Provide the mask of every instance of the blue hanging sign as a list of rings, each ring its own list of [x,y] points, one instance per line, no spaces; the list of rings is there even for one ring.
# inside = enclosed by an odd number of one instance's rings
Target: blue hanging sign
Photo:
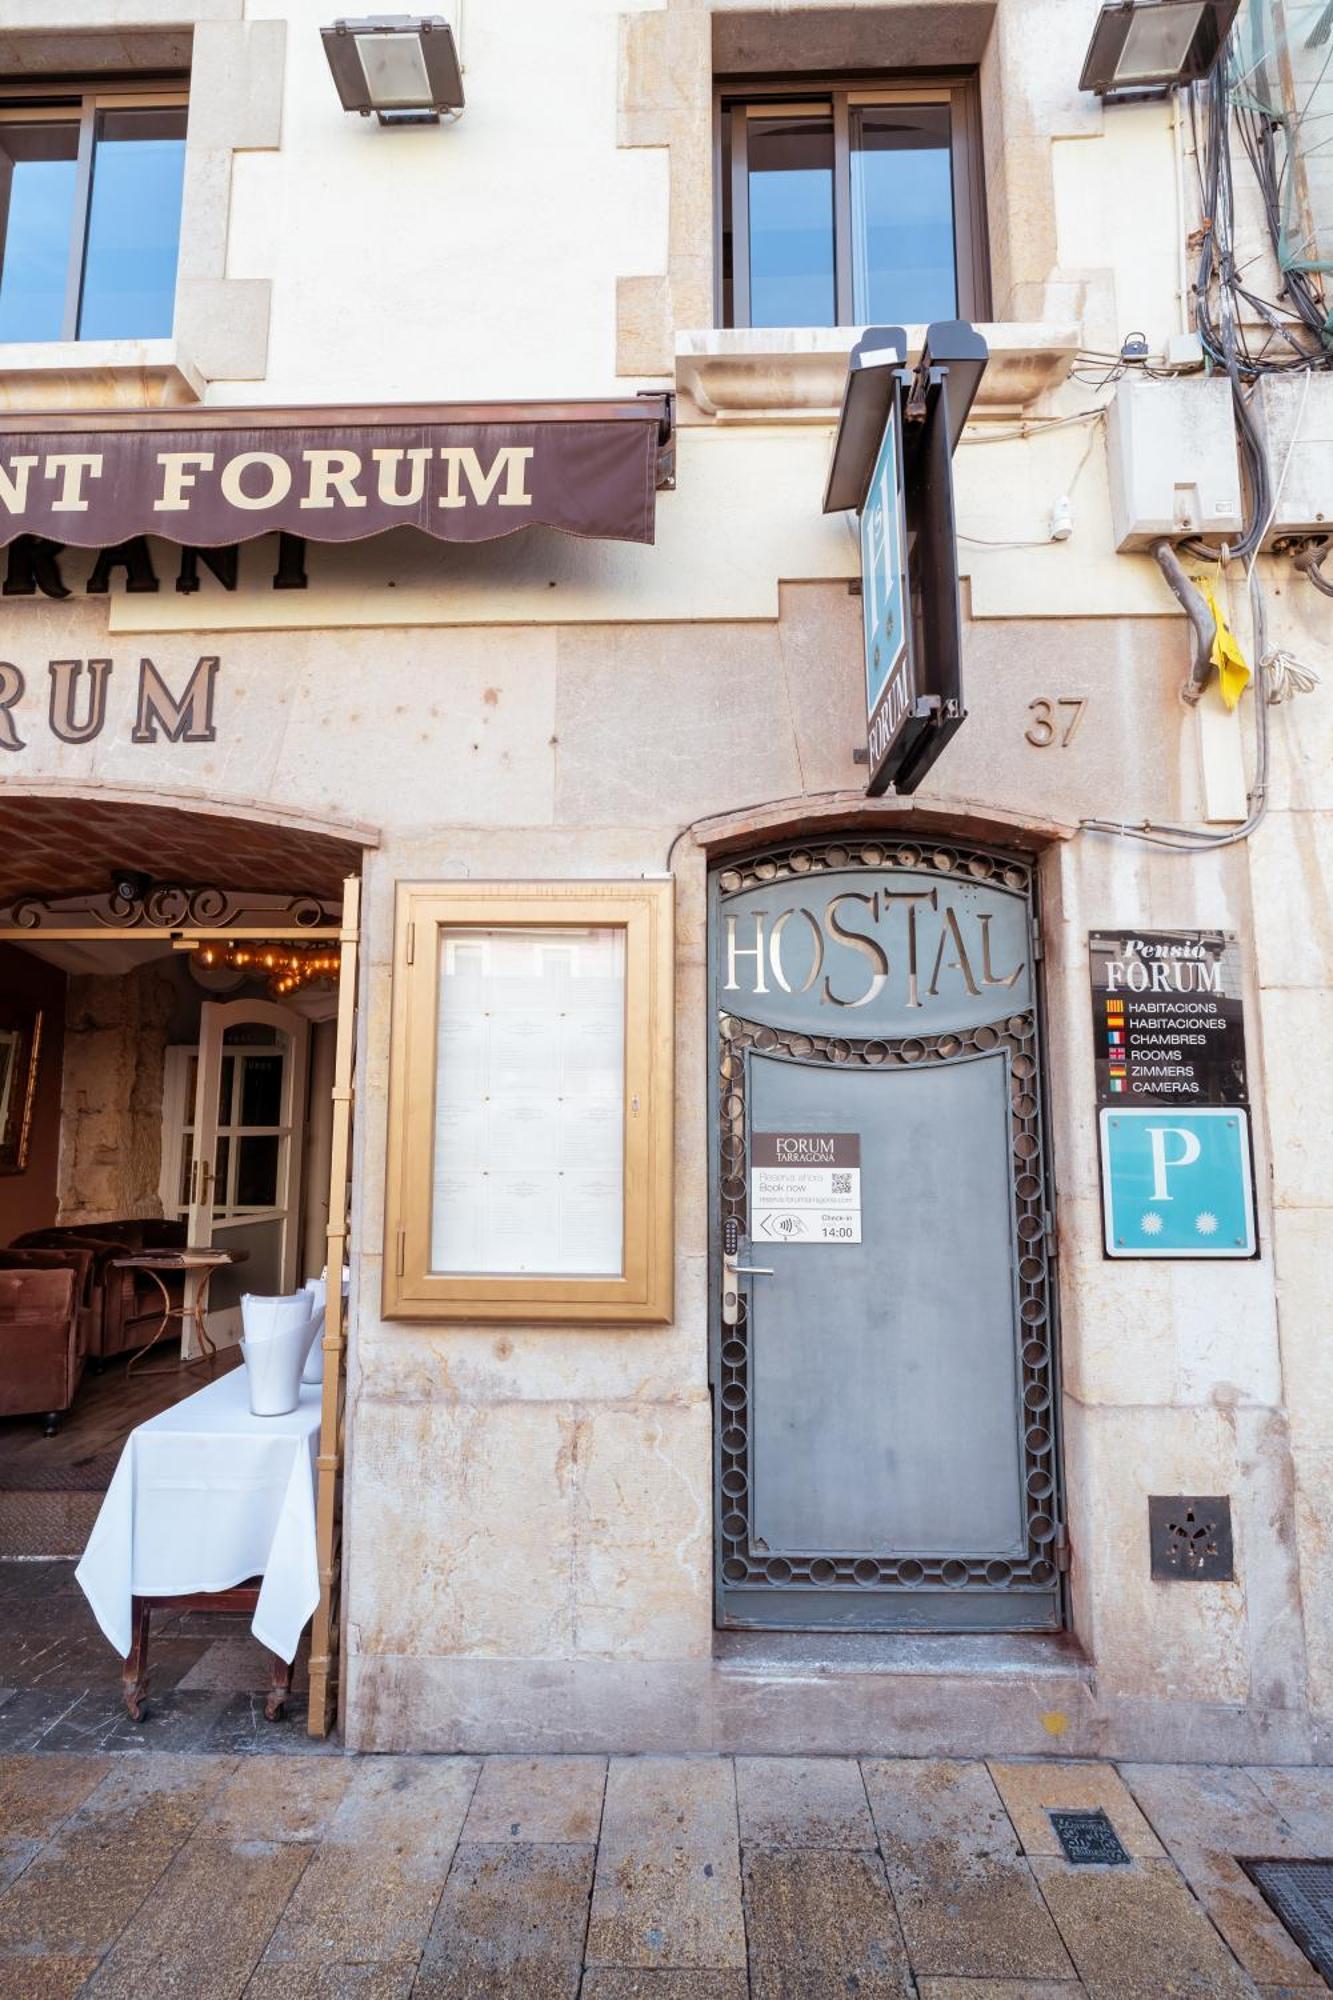
[[[882,789],[877,781],[904,722],[914,711],[915,692],[911,658],[911,638],[907,616],[906,553],[901,437],[901,395],[896,387],[860,521],[867,722],[871,791]]]
[[[1100,1112],[1105,1249],[1110,1258],[1249,1258],[1257,1253],[1248,1113],[1239,1106],[1185,1111],[1166,1105],[1156,1108],[1107,1108]]]

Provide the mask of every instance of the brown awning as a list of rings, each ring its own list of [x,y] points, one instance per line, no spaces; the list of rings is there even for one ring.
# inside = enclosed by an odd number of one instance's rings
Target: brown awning
[[[0,418],[0,545],[26,533],[74,546],[103,548],[145,534],[200,548],[226,546],[279,530],[314,541],[356,541],[400,525],[412,525],[441,540],[475,543],[539,524],[588,538],[653,542],[655,489],[666,481],[671,425],[670,397],[655,395],[617,401],[332,408],[207,409]]]

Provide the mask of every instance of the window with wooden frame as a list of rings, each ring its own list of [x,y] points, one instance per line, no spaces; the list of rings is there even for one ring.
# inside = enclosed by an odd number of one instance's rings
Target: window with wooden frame
[[[989,305],[979,107],[974,79],[913,77],[910,82],[820,79],[720,87],[717,101],[719,212],[717,294],[724,327],[764,327],[926,323],[949,318],[985,319]]]
[[[673,887],[671,881],[399,885],[396,924],[383,1311],[388,1319],[660,1323],[672,1317]]]
[[[158,86],[82,89],[47,85],[12,94],[0,87],[0,343],[170,337],[173,329],[185,155],[187,91],[174,81]]]

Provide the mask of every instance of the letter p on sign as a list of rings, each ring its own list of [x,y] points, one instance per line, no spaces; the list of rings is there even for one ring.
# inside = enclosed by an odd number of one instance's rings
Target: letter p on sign
[[[1167,1201],[1173,1199],[1168,1186],[1168,1168],[1186,1168],[1198,1162],[1202,1151],[1201,1142],[1195,1133],[1183,1127],[1162,1127],[1151,1125],[1146,1128],[1150,1143],[1153,1173],[1153,1201]],[[1178,1142],[1180,1151],[1168,1157],[1168,1141]]]
[[[1256,1237],[1247,1112],[1239,1106],[1189,1111],[1107,1108],[1100,1115],[1105,1252],[1110,1258],[1248,1258],[1256,1253]]]

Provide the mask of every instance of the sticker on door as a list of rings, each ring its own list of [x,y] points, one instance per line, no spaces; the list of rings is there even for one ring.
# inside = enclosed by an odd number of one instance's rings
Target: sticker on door
[[[860,1136],[854,1133],[755,1133],[751,1140],[750,1233],[752,1242],[855,1244],[861,1243],[861,1197]]]

